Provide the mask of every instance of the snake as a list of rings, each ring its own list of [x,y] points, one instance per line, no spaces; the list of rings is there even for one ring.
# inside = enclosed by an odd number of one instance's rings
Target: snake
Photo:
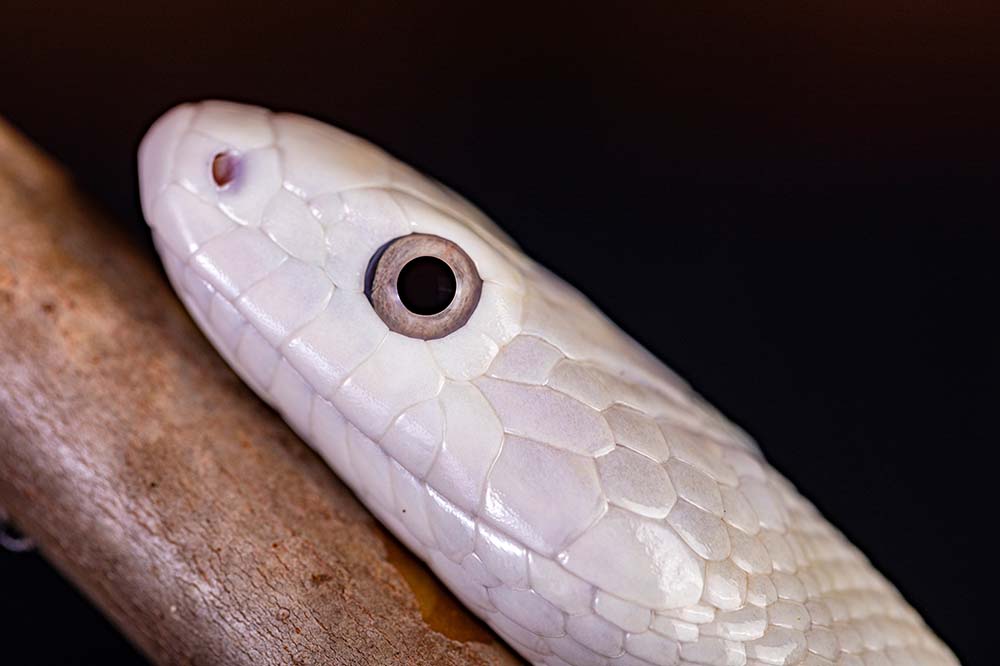
[[[693,388],[601,313],[585,296],[531,259],[486,215],[453,191],[357,136],[309,117],[230,102],[212,100],[175,106],[153,123],[138,147],[140,203],[169,280],[199,328],[238,375],[316,451],[377,518],[469,608],[529,663],[547,666],[922,666],[958,664],[958,660],[891,583],[765,459],[757,442],[698,395]]]

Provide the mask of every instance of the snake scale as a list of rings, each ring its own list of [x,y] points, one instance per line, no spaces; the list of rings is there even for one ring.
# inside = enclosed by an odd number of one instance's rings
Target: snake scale
[[[525,256],[499,228],[461,197],[357,137],[312,119],[238,104],[214,101],[178,106],[156,122],[139,147],[141,204],[170,280],[194,319],[235,371],[317,451],[387,527],[429,566],[456,595],[527,660],[545,666],[755,666],[760,665],[923,666],[959,663],[888,581],[765,460],[754,441],[710,406],[663,364],[615,326],[578,292]]]

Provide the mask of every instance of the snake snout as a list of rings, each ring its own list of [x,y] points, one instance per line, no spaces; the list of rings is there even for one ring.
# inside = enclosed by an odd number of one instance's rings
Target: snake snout
[[[138,156],[138,167],[140,183],[140,196],[144,214],[147,220],[151,218],[151,211],[153,203],[171,181],[173,156],[177,144],[189,125],[195,108],[190,105],[183,105],[177,107],[160,117],[148,131],[140,144]]]

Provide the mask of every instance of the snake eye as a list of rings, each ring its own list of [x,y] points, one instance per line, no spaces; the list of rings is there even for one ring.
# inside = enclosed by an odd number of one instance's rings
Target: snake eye
[[[373,255],[366,274],[365,293],[383,322],[392,330],[405,336],[427,340],[445,337],[466,323],[478,304],[481,295],[482,281],[472,260],[458,245],[441,237],[425,234],[411,234],[391,241]]]

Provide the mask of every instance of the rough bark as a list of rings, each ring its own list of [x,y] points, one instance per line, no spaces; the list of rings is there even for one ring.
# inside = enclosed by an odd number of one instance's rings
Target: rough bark
[[[166,664],[514,664],[520,662],[446,592],[431,574],[378,525],[334,475],[224,364],[188,319],[153,259],[86,202],[61,169],[0,120],[0,504],[39,545],[43,554],[94,601],[153,662]]]

